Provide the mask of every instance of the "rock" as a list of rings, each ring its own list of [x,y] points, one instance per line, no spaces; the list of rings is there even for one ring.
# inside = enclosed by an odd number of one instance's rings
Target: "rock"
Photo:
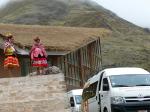
[[[31,72],[33,73],[30,73],[26,76],[36,76],[38,74],[35,72]]]
[[[59,68],[55,66],[52,66],[45,69],[45,75],[51,74],[55,74],[62,73],[62,72]]]

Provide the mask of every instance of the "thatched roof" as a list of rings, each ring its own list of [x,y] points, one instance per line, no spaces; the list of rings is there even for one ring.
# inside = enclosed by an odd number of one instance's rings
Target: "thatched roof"
[[[107,30],[102,28],[84,28],[70,27],[52,26],[47,26],[31,25],[33,26],[27,25],[18,25],[4,24],[0,24],[0,34],[4,35],[8,32],[12,33],[14,36],[15,42],[18,46],[31,47],[33,43],[33,38],[36,38],[34,37],[39,36],[41,40],[42,44],[43,43],[47,50],[55,51],[70,51],[79,48],[84,45],[85,45],[90,42],[96,40],[97,38],[105,36],[111,32]]]

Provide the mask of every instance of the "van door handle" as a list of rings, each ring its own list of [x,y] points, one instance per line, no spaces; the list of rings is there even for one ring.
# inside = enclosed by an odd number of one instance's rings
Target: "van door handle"
[[[103,97],[103,95],[100,96]]]

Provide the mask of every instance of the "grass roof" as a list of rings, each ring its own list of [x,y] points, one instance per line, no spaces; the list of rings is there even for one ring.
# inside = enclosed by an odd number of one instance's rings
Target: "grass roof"
[[[33,39],[37,36],[39,36],[41,40],[42,44],[43,43],[47,50],[68,51],[70,51],[79,48],[84,45],[85,45],[90,42],[95,40],[100,37],[103,37],[109,34],[110,32],[111,31],[101,28],[94,28],[70,27],[52,26],[48,26],[30,25],[22,25],[4,24],[0,24],[0,34],[4,35],[8,32],[13,34],[15,41],[16,44],[21,47],[23,46],[28,48],[31,47],[34,42]]]

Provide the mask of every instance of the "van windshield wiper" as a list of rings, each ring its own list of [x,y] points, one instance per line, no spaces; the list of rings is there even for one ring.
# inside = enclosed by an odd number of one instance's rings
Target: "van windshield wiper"
[[[137,84],[139,85],[134,85],[137,86],[150,86],[150,84]]]
[[[130,87],[127,85],[113,85],[113,87]]]

